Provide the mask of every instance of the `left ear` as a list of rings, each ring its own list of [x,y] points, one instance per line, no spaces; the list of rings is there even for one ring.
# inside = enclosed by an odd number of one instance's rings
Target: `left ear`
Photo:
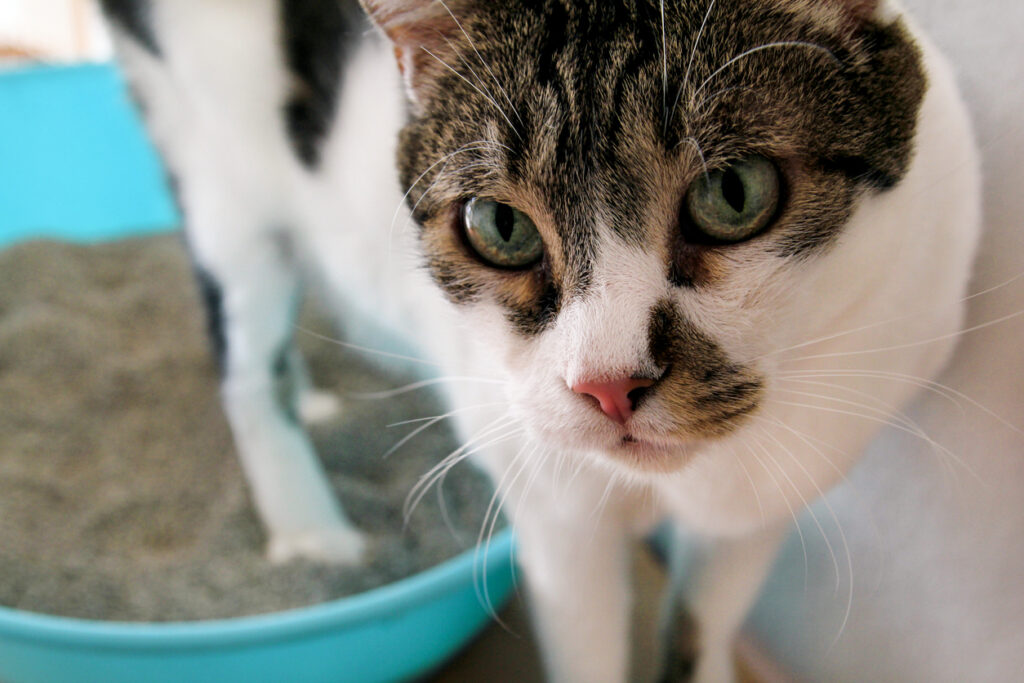
[[[902,12],[889,0],[822,0],[827,4],[837,7],[845,17],[847,26],[856,29],[870,22],[883,25],[889,24],[896,20]]]
[[[458,43],[461,31],[454,15],[466,1],[459,0],[360,0],[361,4],[374,24],[383,32],[393,45],[395,56],[405,81],[408,97],[415,106],[422,109],[431,98],[437,94],[436,84],[438,77],[448,71],[446,64],[457,62],[458,56],[454,45]]]
[[[880,6],[880,0],[829,0],[838,5],[854,20],[863,22],[872,19]]]

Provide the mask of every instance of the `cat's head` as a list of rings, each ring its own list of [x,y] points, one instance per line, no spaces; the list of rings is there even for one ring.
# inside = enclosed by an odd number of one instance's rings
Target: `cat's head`
[[[872,0],[516,0],[363,0],[371,15],[393,43],[413,107],[400,142],[399,165],[430,272],[448,297],[475,319],[472,328],[510,378],[511,399],[527,426],[552,444],[597,451],[632,470],[676,470],[701,443],[729,436],[755,415],[773,378],[768,352],[828,330],[829,322],[863,290],[851,271],[851,285],[816,291],[814,272],[857,267],[844,253],[844,233],[860,208],[899,183],[908,166],[925,80],[918,50],[899,21],[886,18]]]

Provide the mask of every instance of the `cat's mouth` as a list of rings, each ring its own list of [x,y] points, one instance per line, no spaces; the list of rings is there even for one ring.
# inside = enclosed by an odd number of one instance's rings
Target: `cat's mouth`
[[[609,454],[634,468],[646,471],[665,473],[677,470],[689,460],[692,454],[692,449],[689,445],[681,443],[669,443],[644,438],[628,431],[619,440],[616,447],[608,450]]]

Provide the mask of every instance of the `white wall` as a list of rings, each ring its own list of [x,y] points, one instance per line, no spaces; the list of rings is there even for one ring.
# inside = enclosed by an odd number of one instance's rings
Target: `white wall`
[[[852,604],[843,630],[850,579],[840,536],[825,504],[814,508],[838,554],[839,586],[829,552],[815,524],[806,515],[802,525],[809,553],[807,573],[799,540],[792,537],[751,622],[754,631],[802,681],[986,682],[1024,681],[1024,437],[966,401],[963,410],[937,395],[928,395],[911,412],[928,434],[964,461],[963,467],[916,438],[892,430],[877,442],[859,468],[829,499],[848,541],[852,565]],[[980,292],[1024,273],[1024,4],[1019,0],[903,0],[954,63],[975,120],[985,163],[987,227],[972,292]],[[966,335],[950,369],[940,380],[1024,429],[1024,316]],[[969,325],[979,325],[1024,310],[1024,278],[971,301]]]

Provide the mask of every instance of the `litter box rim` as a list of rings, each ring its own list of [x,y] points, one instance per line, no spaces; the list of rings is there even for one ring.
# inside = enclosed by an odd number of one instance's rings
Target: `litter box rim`
[[[109,621],[52,615],[0,606],[0,638],[49,644],[75,648],[160,651],[214,649],[304,638],[313,633],[346,629],[398,619],[420,607],[466,587],[470,581],[474,584],[483,609],[495,611],[501,608],[509,596],[514,583],[513,534],[507,529],[496,534],[488,545],[470,549],[431,568],[367,591],[308,606],[248,616],[193,621],[145,622]]]

